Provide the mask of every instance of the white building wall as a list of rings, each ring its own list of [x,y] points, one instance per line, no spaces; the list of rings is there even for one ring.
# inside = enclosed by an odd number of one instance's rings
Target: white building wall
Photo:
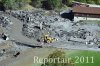
[[[92,18],[86,17],[88,18],[84,17],[76,17],[75,15],[74,20],[75,21],[86,20],[100,20],[100,18]]]

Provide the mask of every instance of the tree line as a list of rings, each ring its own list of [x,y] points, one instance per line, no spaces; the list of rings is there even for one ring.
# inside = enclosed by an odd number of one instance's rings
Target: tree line
[[[85,3],[96,4],[100,5],[100,0],[73,0],[76,1]]]
[[[72,4],[72,1],[76,1],[86,3],[99,4],[100,4],[100,0],[1,0],[0,3],[0,7],[2,4],[5,8],[6,9],[18,9],[26,5],[26,4],[30,4],[35,7],[38,8],[42,8],[51,9],[60,8],[64,6],[64,5],[68,6]]]
[[[32,0],[32,3],[34,7],[45,7],[50,9],[59,8],[63,7],[64,5],[69,6],[71,6],[73,1],[75,1],[85,3],[96,4],[100,5],[100,0]],[[44,3],[43,4],[43,2],[44,2]]]
[[[27,3],[31,2],[31,0],[0,0],[0,7],[3,6],[6,10],[9,9],[14,10],[12,9],[17,9],[22,7]]]

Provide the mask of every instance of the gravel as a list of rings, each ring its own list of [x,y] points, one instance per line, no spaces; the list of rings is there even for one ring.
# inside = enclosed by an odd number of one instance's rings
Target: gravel
[[[7,17],[3,15],[0,15],[0,26],[5,27],[6,27],[12,24],[11,20]]]
[[[96,41],[92,40],[95,38],[99,39],[100,37],[97,36],[97,34],[100,30],[99,30],[100,28],[98,24],[94,23],[84,22],[85,21],[71,22],[70,20],[62,18],[58,15],[46,15],[44,11],[31,12],[25,11],[16,11],[12,12],[12,15],[17,18],[23,22],[23,26],[22,31],[23,35],[29,38],[34,38],[36,40],[43,36],[44,34],[48,34],[49,31],[50,34],[49,35],[52,37],[56,37],[54,38],[58,39],[58,42],[63,41],[67,41],[71,42],[74,41],[79,42],[83,42],[85,45],[86,41],[88,43],[91,41],[96,44],[97,40]]]

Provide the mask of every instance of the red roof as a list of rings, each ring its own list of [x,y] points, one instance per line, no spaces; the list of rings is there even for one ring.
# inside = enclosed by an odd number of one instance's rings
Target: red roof
[[[96,7],[84,7],[77,6],[73,7],[73,12],[75,13],[79,13],[92,14],[100,14],[100,8]]]

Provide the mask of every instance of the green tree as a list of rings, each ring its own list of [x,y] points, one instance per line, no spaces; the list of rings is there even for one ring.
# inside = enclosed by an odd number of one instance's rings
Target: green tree
[[[67,62],[66,60],[67,59],[64,51],[61,51],[57,50],[55,51],[47,57],[49,58],[47,59],[54,59],[56,60],[55,61],[51,63],[51,62],[44,61],[47,63],[40,65],[43,66],[73,66],[75,65],[71,63],[75,63],[71,60],[70,59],[68,63],[68,59]],[[66,61],[66,62],[63,63],[63,62],[62,61]],[[58,60],[57,58],[59,58],[59,61]],[[60,61],[61,62],[62,62],[61,64]],[[55,59],[55,58],[56,58],[57,59]]]
[[[33,6],[38,8],[42,7],[42,1],[44,0],[32,0],[32,4]]]
[[[67,0],[67,5],[71,5],[73,3],[71,2],[75,0],[73,0]]]
[[[50,5],[51,9],[58,8],[62,7],[62,0],[47,0],[48,4]]]
[[[24,7],[26,5],[31,3],[33,1],[29,0],[16,0],[16,6],[18,9]]]
[[[86,3],[98,4],[100,4],[100,0],[73,0],[76,1]]]
[[[100,0],[94,0],[95,2],[95,4],[100,4]]]
[[[31,0],[16,0],[16,2],[20,2],[29,3],[33,1]]]
[[[16,0],[16,2],[17,8],[21,8],[21,7],[25,6],[25,4],[24,0]]]
[[[1,1],[6,9],[15,9],[16,7],[16,0],[3,0]]]

